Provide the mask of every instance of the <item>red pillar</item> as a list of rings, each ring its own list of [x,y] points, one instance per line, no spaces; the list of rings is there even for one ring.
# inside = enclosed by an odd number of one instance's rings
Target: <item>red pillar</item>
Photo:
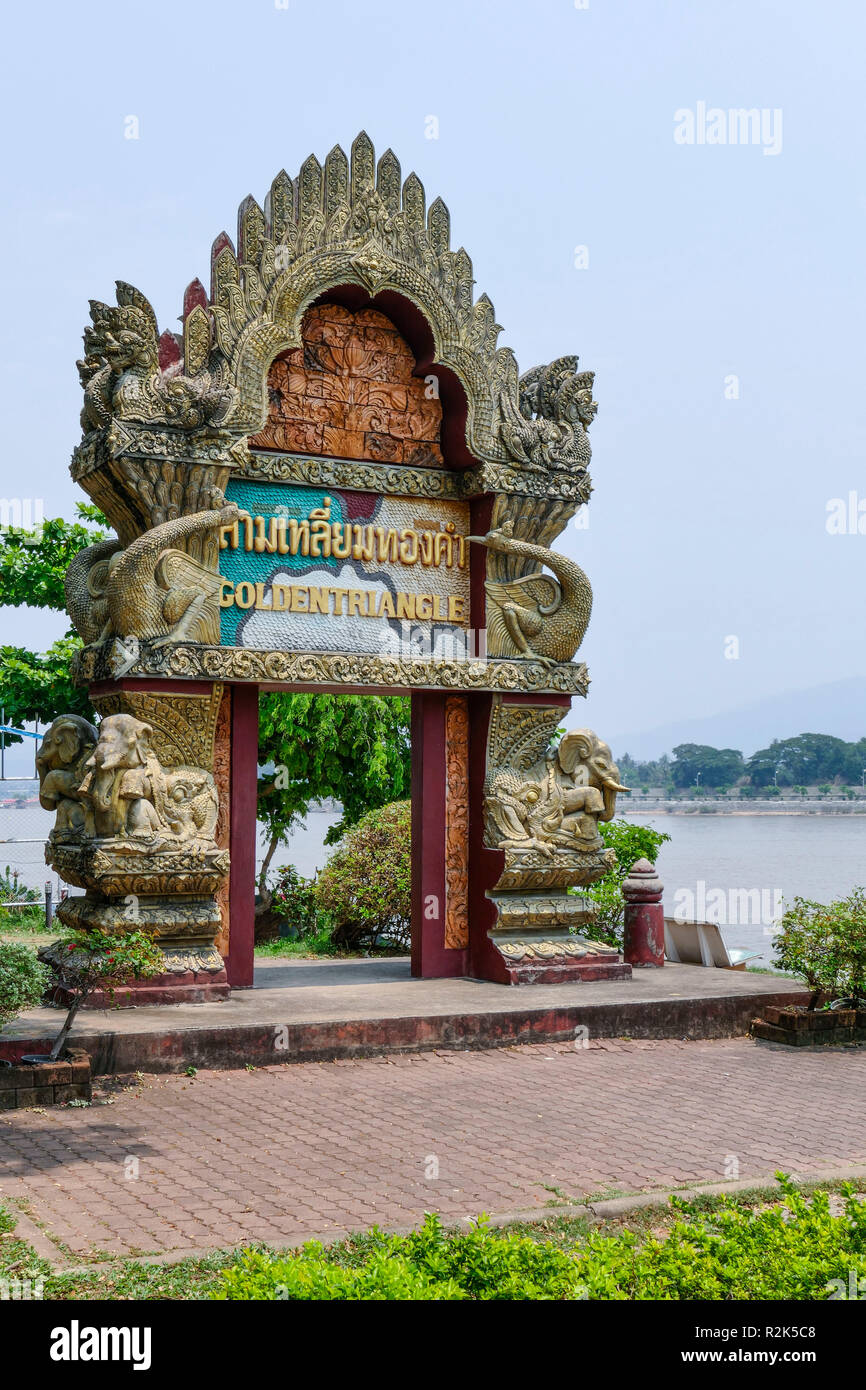
[[[445,714],[446,694],[437,692],[412,692],[411,699],[412,781],[411,785],[412,885],[412,975],[423,978],[461,976],[466,973],[467,950],[445,947],[446,876],[446,799]]]
[[[625,904],[624,944],[623,957],[625,962],[635,966],[664,967],[664,909],[662,903],[663,885],[651,863],[643,857],[633,865],[622,886]]]
[[[236,684],[232,691],[232,718],[229,920],[229,949],[225,967],[231,988],[250,988],[253,984],[256,847],[257,841],[258,687],[253,684]]]

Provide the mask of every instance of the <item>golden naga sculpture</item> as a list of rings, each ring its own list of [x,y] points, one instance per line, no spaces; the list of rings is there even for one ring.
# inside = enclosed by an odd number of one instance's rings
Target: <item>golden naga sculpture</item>
[[[500,400],[502,414],[501,435],[512,455],[529,467],[563,469],[572,472],[589,469],[591,449],[587,432],[597,412],[597,404],[592,397],[594,373],[590,371],[578,372],[578,356],[568,355],[542,366],[537,366],[519,377],[517,410],[514,406],[513,389],[503,391]]]
[[[597,822],[614,818],[617,793],[629,790],[619,783],[619,771],[613,761],[610,749],[592,730],[584,729],[565,734],[558,746],[549,748],[543,762],[523,772],[509,767],[497,771],[485,798],[487,843],[499,849],[535,851],[550,860],[561,850],[592,852],[603,848]]]
[[[151,639],[157,647],[173,642],[219,643],[220,575],[179,548],[197,534],[232,523],[237,516],[237,508],[232,505],[180,517],[152,528],[122,549],[119,541],[107,540],[78,553],[69,564],[65,581],[67,608],[74,624],[87,643],[111,637]]]
[[[487,580],[487,652],[492,656],[535,658],[546,665],[570,661],[581,644],[590,620],[592,605],[592,590],[587,576],[575,562],[543,545],[534,544],[514,538],[512,523],[507,520],[500,528],[489,531],[485,537],[472,536],[468,539],[505,554],[539,561],[549,567],[556,577],[543,574],[541,570],[507,581]]]
[[[162,422],[187,431],[221,425],[230,414],[238,398],[235,389],[213,383],[208,377],[194,378],[170,371],[160,372],[157,321],[150,302],[134,286],[117,281],[117,307],[90,300],[91,325],[84,330],[85,356],[77,364],[85,400],[80,422],[85,433],[109,426],[114,418],[147,423]]]

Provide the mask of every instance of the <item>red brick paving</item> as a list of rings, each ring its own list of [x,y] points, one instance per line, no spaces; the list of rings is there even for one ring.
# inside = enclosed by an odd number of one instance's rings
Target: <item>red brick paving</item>
[[[254,1071],[200,1072],[198,1076],[149,1076],[108,1105],[6,1114],[0,1121],[0,1198],[25,1199],[48,1235],[80,1256],[98,1250],[119,1254],[227,1247],[255,1240],[283,1245],[377,1223],[393,1228],[415,1225],[429,1209],[451,1218],[545,1206],[554,1187],[576,1199],[614,1189],[631,1192],[730,1178],[729,1155],[737,1157],[739,1177],[763,1176],[779,1168],[802,1172],[866,1162],[866,1051],[796,1052],[737,1039],[705,1042],[598,1042],[581,1051],[567,1045],[276,1066]],[[138,1178],[125,1178],[124,1160],[138,1158]],[[424,1177],[429,1158],[438,1161],[438,1179]]]

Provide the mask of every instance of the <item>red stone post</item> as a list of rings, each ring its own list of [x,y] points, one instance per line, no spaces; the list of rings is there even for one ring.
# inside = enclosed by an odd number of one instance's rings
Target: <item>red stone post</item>
[[[229,983],[233,989],[253,986],[256,873],[257,821],[258,719],[258,685],[235,684],[232,691],[231,806],[230,836],[229,939],[226,966]]]
[[[463,976],[466,972],[467,949],[451,947],[446,942],[446,704],[447,696],[441,692],[413,691],[411,697],[412,780],[411,785],[412,921],[412,976],[424,978]]]
[[[664,909],[662,903],[663,885],[653,865],[643,857],[633,865],[622,886],[625,903],[624,945],[623,960],[633,966],[660,967],[664,966]]]

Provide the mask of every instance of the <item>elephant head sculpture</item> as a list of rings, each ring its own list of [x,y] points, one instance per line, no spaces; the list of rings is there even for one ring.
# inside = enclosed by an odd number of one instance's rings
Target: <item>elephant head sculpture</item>
[[[81,803],[80,786],[85,773],[85,768],[97,742],[97,731],[89,721],[75,714],[66,714],[55,719],[43,736],[36,757],[36,766],[40,784],[39,799],[43,808],[57,812],[53,834],[81,833],[85,823],[84,809]]]
[[[610,748],[592,730],[582,729],[568,733],[562,738],[557,751],[558,762],[563,772],[572,778],[575,786],[594,787],[601,793],[602,805],[599,811],[599,820],[610,821],[615,814],[616,794],[630,790],[619,783],[619,771],[613,760]]]
[[[153,731],[151,726],[128,714],[109,715],[100,724],[98,741],[87,763],[88,773],[81,790],[88,807],[87,829],[96,836],[152,836],[164,828],[162,812],[165,799],[164,775],[158,761],[150,751],[149,740]]]

